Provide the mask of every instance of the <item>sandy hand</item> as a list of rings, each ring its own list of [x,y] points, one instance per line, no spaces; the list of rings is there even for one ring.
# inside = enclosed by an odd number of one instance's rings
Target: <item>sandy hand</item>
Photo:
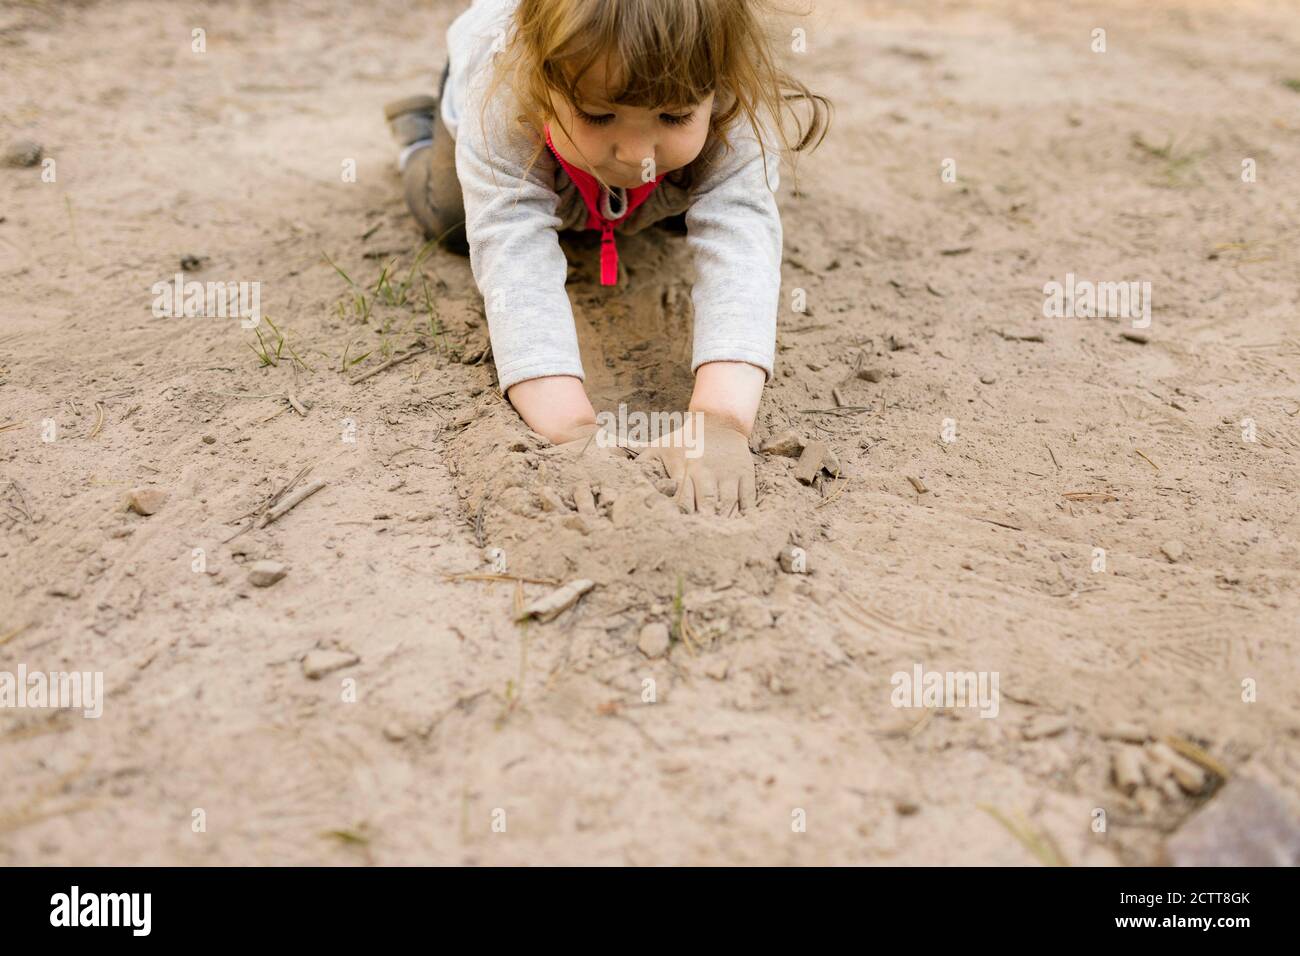
[[[729,516],[751,512],[756,506],[755,473],[747,437],[735,428],[706,413],[692,413],[698,426],[692,429],[690,424],[660,439],[659,443],[641,447],[639,461],[659,461],[677,486],[674,499],[683,511]]]
[[[604,432],[595,424],[579,427],[580,436],[557,444],[546,452],[546,456],[558,466],[560,483],[570,486],[578,513],[596,514],[595,491],[605,484],[615,480],[625,461],[632,456],[627,449],[618,446],[616,440],[608,432]]]

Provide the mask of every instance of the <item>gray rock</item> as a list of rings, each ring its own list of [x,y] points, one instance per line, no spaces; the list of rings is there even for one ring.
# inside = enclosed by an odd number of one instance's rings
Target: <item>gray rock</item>
[[[1234,776],[1222,790],[1168,839],[1165,849],[1169,862],[1175,866],[1218,867],[1270,866],[1300,866],[1300,824],[1280,797],[1268,785],[1253,779]]]
[[[33,141],[20,139],[12,142],[5,151],[0,162],[9,167],[18,168],[36,166],[40,161],[43,154],[43,149],[41,145]]]

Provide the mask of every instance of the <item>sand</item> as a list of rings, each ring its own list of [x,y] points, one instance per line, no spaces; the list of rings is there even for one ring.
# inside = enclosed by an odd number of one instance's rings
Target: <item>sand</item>
[[[1212,771],[1198,792],[1167,775],[1123,792],[1111,768],[1155,767],[1152,745],[1172,739],[1229,775],[1258,781],[1298,811],[1300,309],[1300,90],[1300,22],[1289,3],[1179,4],[883,3],[822,0],[794,68],[837,106],[830,139],[783,182],[784,296],[803,289],[807,308],[780,315],[777,366],[754,432],[760,507],[745,519],[678,515],[641,463],[604,459],[591,513],[578,514],[571,466],[527,430],[496,392],[481,305],[466,261],[441,251],[425,257],[400,195],[381,104],[431,85],[454,4],[186,4],[21,4],[0,8],[0,145],[31,138],[57,166],[0,169],[0,668],[103,673],[103,713],[0,708],[0,864],[1151,864],[1223,781]],[[689,393],[690,261],[680,237],[652,229],[620,242],[626,286],[600,288],[590,238],[566,242],[588,384],[599,409],[679,410]],[[186,279],[261,282],[261,308],[286,340],[274,365],[277,336],[229,317],[154,318],[154,283],[171,281],[187,255]],[[1151,283],[1150,328],[1135,331],[1128,317],[1045,317],[1045,284],[1087,281]],[[895,707],[896,673],[997,675],[996,716],[971,706]],[[757,450],[785,432],[833,451],[842,477],[799,483],[794,459]],[[527,603],[576,578],[596,585],[550,622],[515,620]],[[256,515],[316,481],[324,487],[264,527]],[[256,561],[279,562],[285,576],[261,587],[249,580]],[[159,490],[149,515],[126,509],[132,490]],[[357,383],[349,381],[416,346],[429,350]],[[366,314],[325,255],[367,291]],[[797,546],[807,573],[786,573],[777,556]],[[390,262],[391,302],[373,289]]]

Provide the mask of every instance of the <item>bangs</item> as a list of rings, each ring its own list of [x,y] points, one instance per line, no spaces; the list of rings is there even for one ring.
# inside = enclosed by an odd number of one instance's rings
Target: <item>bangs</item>
[[[596,96],[610,104],[649,108],[692,107],[718,88],[723,57],[717,20],[708,2],[628,3],[589,0],[575,5],[578,9],[551,50],[540,51],[546,82],[573,105]]]

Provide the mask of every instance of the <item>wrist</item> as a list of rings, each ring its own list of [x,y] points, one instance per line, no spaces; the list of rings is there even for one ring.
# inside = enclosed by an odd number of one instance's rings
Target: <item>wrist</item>
[[[506,397],[531,429],[556,444],[586,436],[596,429],[597,422],[594,410],[580,380],[571,376],[548,376],[519,382],[509,388]]]
[[[719,361],[702,364],[697,370],[695,387],[689,406],[689,411],[702,413],[749,438],[766,378],[764,370],[748,363]]]

